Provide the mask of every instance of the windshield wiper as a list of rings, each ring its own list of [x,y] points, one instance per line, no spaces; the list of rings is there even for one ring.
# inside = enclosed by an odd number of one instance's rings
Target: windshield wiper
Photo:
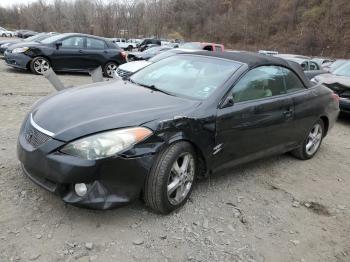
[[[154,85],[148,85],[136,82],[129,78],[128,80],[132,83],[136,84],[143,87],[150,89],[150,90],[159,92],[169,95],[174,96],[174,94],[172,94],[163,90],[162,90],[158,88]]]

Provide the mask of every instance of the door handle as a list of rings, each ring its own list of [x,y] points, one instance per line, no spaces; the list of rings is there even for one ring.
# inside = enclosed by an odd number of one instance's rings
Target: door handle
[[[292,109],[294,108],[288,108],[287,110],[283,112],[283,114],[285,118],[289,118],[293,117],[294,110]]]
[[[77,52],[82,53],[83,53],[83,50],[80,50]]]

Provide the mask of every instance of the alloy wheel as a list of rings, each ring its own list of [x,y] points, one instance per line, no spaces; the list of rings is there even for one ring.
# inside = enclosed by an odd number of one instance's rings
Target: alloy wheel
[[[38,74],[42,74],[48,70],[50,69],[50,65],[48,61],[44,59],[40,58],[34,61],[34,66],[33,64],[34,69]]]
[[[306,153],[309,155],[313,155],[317,151],[320,146],[322,139],[323,134],[323,130],[320,124],[317,123],[312,129],[309,134],[307,139],[306,146]]]
[[[195,162],[193,156],[189,153],[185,153],[180,155],[174,163],[170,172],[170,173],[167,185],[167,194],[169,202],[173,205],[179,205],[186,197],[190,191],[193,183],[195,171]]]
[[[106,68],[106,72],[108,76],[112,77],[115,71],[116,71],[118,67],[116,64],[110,63],[112,64],[108,64]]]

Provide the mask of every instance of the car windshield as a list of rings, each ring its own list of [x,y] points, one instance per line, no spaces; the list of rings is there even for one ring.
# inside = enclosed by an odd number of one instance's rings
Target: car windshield
[[[336,60],[336,61],[332,63],[329,67],[329,70],[332,72],[347,62],[346,60]]]
[[[336,75],[341,76],[350,77],[350,62],[348,62],[346,63],[340,67],[338,69],[334,70],[333,74]]]
[[[65,37],[65,35],[57,34],[59,35],[55,35],[47,38],[41,41],[41,43],[48,44],[54,43],[56,41],[64,37]]]
[[[217,58],[191,55],[176,55],[164,59],[145,68],[134,74],[130,79],[131,82],[147,87],[177,96],[200,100],[205,100],[239,68],[240,64],[232,61]]]

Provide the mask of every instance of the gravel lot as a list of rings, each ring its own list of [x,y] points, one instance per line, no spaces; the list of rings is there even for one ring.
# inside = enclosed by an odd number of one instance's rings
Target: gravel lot
[[[350,261],[350,116],[342,116],[325,141],[320,151],[314,159],[303,162],[286,155],[265,159],[212,177],[198,183],[188,203],[180,210],[167,216],[152,214],[140,201],[124,208],[100,212],[81,209],[66,205],[57,197],[36,186],[22,174],[16,155],[16,140],[20,125],[25,114],[36,100],[55,91],[44,77],[8,68],[0,59],[0,261],[187,261]],[[82,74],[59,74],[66,85],[78,85],[91,82],[90,76]]]

